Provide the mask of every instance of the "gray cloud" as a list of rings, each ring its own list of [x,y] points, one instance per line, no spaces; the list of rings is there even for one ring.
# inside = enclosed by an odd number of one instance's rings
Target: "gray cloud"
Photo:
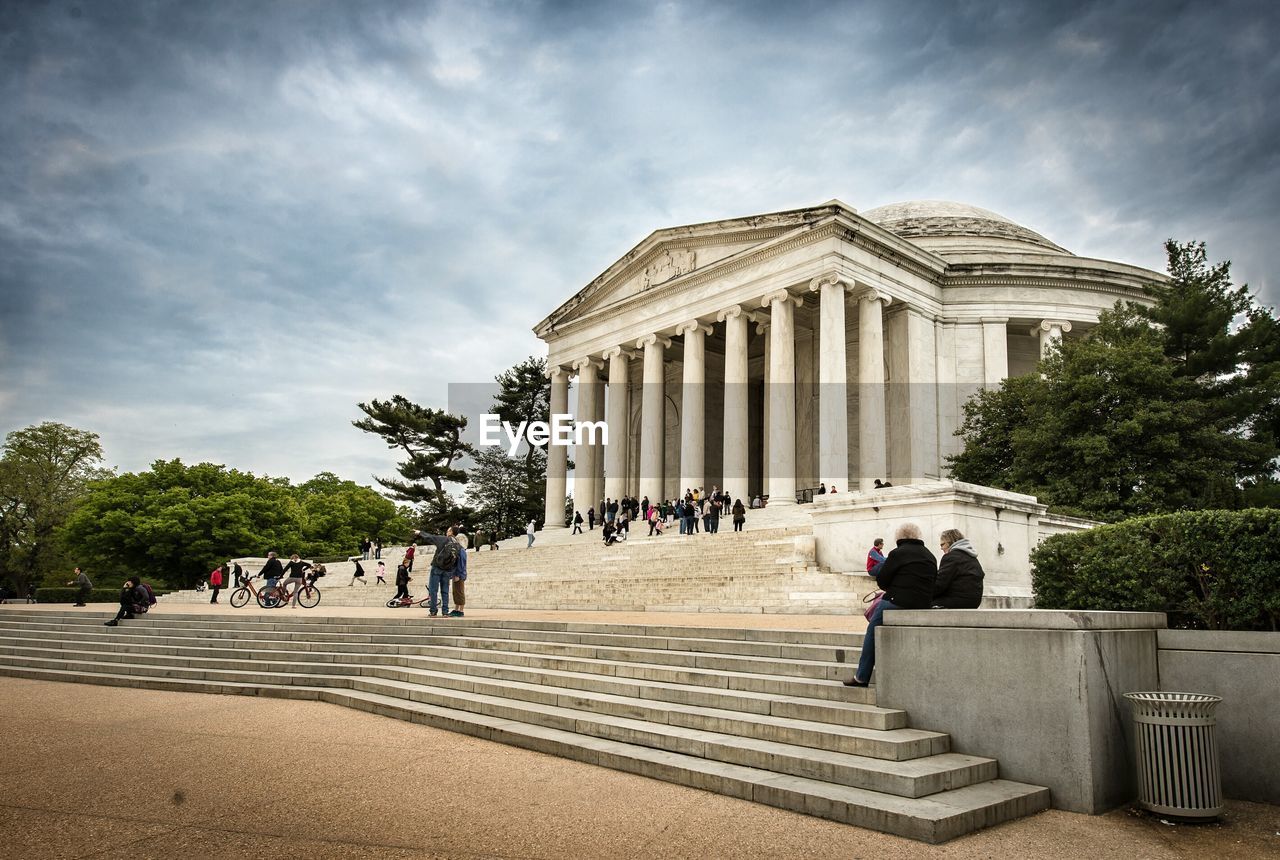
[[[157,456],[208,459],[301,479],[325,468],[359,480],[390,470],[393,455],[349,426],[357,401],[399,393],[443,406],[448,382],[483,381],[539,349],[528,328],[656,227],[812,204],[837,196],[860,209],[913,197],[972,201],[1025,223],[1076,252],[1161,268],[1164,238],[1201,238],[1272,304],[1280,167],[1276,162],[1279,16],[1270,3],[753,3],[8,3],[0,11],[0,432],[52,418],[102,433],[110,461],[134,470]]]

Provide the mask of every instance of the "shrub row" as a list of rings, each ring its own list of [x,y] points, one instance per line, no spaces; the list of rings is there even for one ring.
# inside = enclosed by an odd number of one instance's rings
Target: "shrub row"
[[[1194,511],[1137,518],[1076,533],[1051,536],[1032,552],[1032,581],[1037,607],[1049,609],[1167,611],[1170,626],[1230,630],[1277,630],[1280,625],[1280,509],[1252,509],[1239,511]]]

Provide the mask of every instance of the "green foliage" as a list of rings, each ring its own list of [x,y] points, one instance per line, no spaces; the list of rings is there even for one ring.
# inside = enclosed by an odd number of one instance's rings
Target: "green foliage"
[[[375,478],[397,500],[419,503],[435,500],[437,504],[448,505],[443,484],[447,482],[465,484],[468,479],[466,472],[454,466],[455,461],[472,451],[471,445],[461,440],[461,434],[468,424],[465,417],[451,415],[443,411],[422,407],[397,394],[389,401],[373,401],[357,404],[367,417],[353,422],[353,426],[383,438],[389,448],[402,450],[408,458],[396,466],[403,480]]]
[[[1049,609],[1168,611],[1170,626],[1233,630],[1276,630],[1280,622],[1280,581],[1275,572],[1280,566],[1280,511],[1268,508],[1237,511],[1207,510],[1142,517],[1081,532],[1048,537],[1032,553],[1034,593],[1037,607]]]
[[[1266,487],[1278,449],[1274,430],[1280,397],[1280,328],[1270,313],[1254,307],[1245,287],[1231,287],[1227,264],[1208,269],[1202,244],[1169,244],[1170,281],[1148,289],[1156,304],[1150,308],[1117,304],[1085,338],[1062,340],[1040,363],[1038,375],[1006,379],[998,389],[981,392],[965,404],[964,451],[948,460],[955,479],[1029,493],[1061,512],[1107,520],[1176,510],[1241,507],[1247,502],[1269,504],[1274,497]]]
[[[475,457],[468,494],[469,499],[476,507],[475,517],[480,528],[501,538],[523,533],[529,520],[541,521],[544,511],[546,487],[547,449],[522,443],[523,452],[514,458],[498,447],[482,450]],[[545,358],[530,357],[496,377],[499,388],[491,409],[503,421],[517,427],[522,422],[550,421],[550,382],[547,376]]]
[[[37,603],[45,604],[52,603],[75,603],[79,596],[79,589],[72,587],[41,587],[36,589],[36,597]],[[93,588],[86,599],[86,603],[118,604],[121,596],[120,585],[114,588]],[[157,597],[169,592],[152,587]],[[120,576],[121,586],[127,577]]]
[[[168,582],[185,588],[204,578],[213,567],[229,558],[277,552],[345,556],[355,553],[361,538],[406,533],[410,527],[394,504],[371,490],[325,472],[295,489],[287,480],[266,478],[208,463],[187,467],[179,460],[155,462],[149,472],[129,473],[95,482],[63,530],[64,543],[87,570],[106,569],[141,575],[150,582]]]
[[[56,538],[57,531],[70,514],[91,479],[108,473],[98,467],[103,453],[96,434],[53,422],[46,422],[8,434],[0,462],[0,580],[8,580],[19,593],[25,594],[30,584],[66,566],[66,559]]]

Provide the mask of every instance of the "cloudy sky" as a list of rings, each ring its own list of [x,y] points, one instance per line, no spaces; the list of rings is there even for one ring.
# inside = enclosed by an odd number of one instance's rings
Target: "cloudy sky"
[[[376,440],[350,427],[358,401],[398,394],[443,407],[448,382],[481,382],[541,348],[529,328],[655,228],[822,203],[835,196],[860,209],[918,197],[964,201],[998,211],[1076,252],[1163,269],[1162,240],[1200,238],[1270,305],[1279,300],[1280,219],[1280,4],[1172,2],[724,3],[530,2],[20,2],[0,5],[0,434],[47,419],[100,433],[109,464],[136,471],[158,457],[214,462],[302,481],[324,469],[366,483],[396,459]]]

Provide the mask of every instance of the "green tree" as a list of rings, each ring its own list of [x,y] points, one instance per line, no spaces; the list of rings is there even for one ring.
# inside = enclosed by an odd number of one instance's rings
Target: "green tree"
[[[1160,335],[1133,311],[1119,308],[1105,313],[1089,339],[1065,341],[1041,362],[1042,377],[1016,379],[966,404],[965,451],[952,459],[953,475],[960,480],[1003,487],[1035,495],[1058,511],[1107,519],[1202,506],[1209,500],[1232,441],[1207,423],[1192,382],[1177,376],[1173,365],[1164,358]]]
[[[323,472],[295,489],[303,516],[301,553],[313,555],[353,554],[363,539],[384,536],[399,540],[411,530],[411,521],[404,517],[393,502],[371,489],[340,478],[329,472]]]
[[[513,457],[496,448],[480,452],[476,457],[467,496],[477,508],[477,516],[486,529],[503,537],[523,532],[529,519],[541,520],[544,515],[547,462],[547,449],[524,442],[518,456]],[[512,426],[518,426],[523,422],[550,421],[550,387],[545,358],[529,357],[496,377],[499,389],[493,400],[492,412]]]
[[[178,459],[155,462],[149,472],[129,473],[95,482],[62,530],[66,546],[104,574],[113,573],[120,579],[136,573],[154,582],[186,587],[201,579],[216,564],[230,557],[265,554],[269,549],[287,553],[302,548],[305,516],[294,489],[284,479],[269,479],[208,463],[187,467]]]
[[[43,577],[56,575],[67,564],[56,536],[59,528],[70,515],[91,480],[108,473],[100,467],[102,451],[97,434],[53,422],[45,422],[8,434],[0,461],[0,579],[6,579],[21,593]]]
[[[368,417],[351,422],[358,429],[381,436],[389,448],[403,451],[407,459],[397,464],[397,470],[404,480],[375,478],[379,484],[391,491],[393,498],[414,503],[434,502],[442,510],[451,504],[444,487],[445,482],[465,484],[468,479],[466,472],[454,465],[459,459],[472,452],[472,447],[460,438],[467,425],[466,417],[450,415],[444,411],[419,406],[398,394],[389,401],[373,401],[357,405]]]

